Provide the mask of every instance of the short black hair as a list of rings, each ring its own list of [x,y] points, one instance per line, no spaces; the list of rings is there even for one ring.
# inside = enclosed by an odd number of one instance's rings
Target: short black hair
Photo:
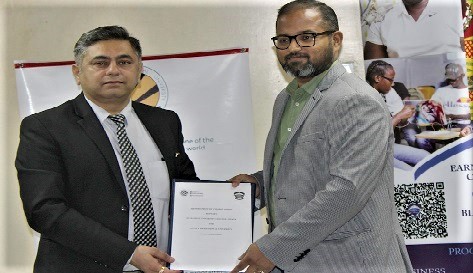
[[[285,15],[293,11],[301,9],[315,9],[319,11],[322,17],[323,23],[327,29],[327,30],[332,31],[339,31],[338,19],[336,14],[334,10],[329,6],[322,2],[314,0],[295,0],[284,5],[279,9],[276,22],[276,26],[281,16]]]
[[[384,76],[387,70],[390,69],[394,69],[392,65],[382,60],[376,60],[372,62],[371,62],[367,68],[366,73],[366,80],[371,86],[374,82],[375,75],[376,76]]]
[[[102,27],[98,27],[94,29],[82,34],[78,41],[76,43],[74,47],[74,56],[76,64],[80,64],[83,58],[88,47],[93,45],[98,42],[106,40],[125,40],[129,41],[131,46],[137,55],[140,60],[143,52],[142,51],[139,40],[131,36],[128,31],[124,28],[120,26],[104,26]]]

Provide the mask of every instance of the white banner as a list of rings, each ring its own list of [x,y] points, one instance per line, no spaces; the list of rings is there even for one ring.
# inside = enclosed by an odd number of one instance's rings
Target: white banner
[[[133,99],[151,105],[175,111],[181,118],[185,140],[184,146],[195,165],[197,174],[200,178],[214,180],[225,180],[238,173],[252,172],[256,170],[256,163],[252,113],[252,107],[249,74],[248,49],[239,48],[219,51],[189,53],[161,56],[143,57],[144,70],[141,83],[133,95]],[[50,63],[34,63],[16,60],[15,65],[20,114],[21,118],[26,116],[58,105],[78,95],[80,91],[73,78],[71,70],[72,61]]]

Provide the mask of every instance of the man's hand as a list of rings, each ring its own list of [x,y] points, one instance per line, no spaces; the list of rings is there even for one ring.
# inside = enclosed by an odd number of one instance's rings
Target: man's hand
[[[248,266],[246,273],[258,273],[262,272],[267,273],[274,269],[275,265],[268,259],[264,255],[259,249],[257,245],[253,243],[249,247],[243,255],[239,257],[240,261],[238,265],[230,273],[237,273],[244,269]]]
[[[142,271],[146,273],[152,273],[150,272],[159,273],[178,273],[182,271],[170,270],[165,267],[166,263],[170,263],[174,262],[174,258],[156,248],[157,247],[151,247],[140,245],[135,250],[133,254],[131,259],[130,264],[136,267]]]
[[[415,107],[410,105],[405,105],[401,110],[392,117],[392,124],[393,126],[397,126],[404,120],[406,120],[411,117],[415,114]]]
[[[400,116],[398,117],[401,119],[407,119],[411,117],[415,114],[415,107],[411,105],[405,105],[399,113],[396,114]]]
[[[460,133],[460,137],[463,137],[468,135],[472,133],[472,128],[471,126],[467,126],[461,130]]]
[[[250,182],[256,184],[255,197],[259,197],[260,193],[259,185],[255,177],[245,174],[239,174],[228,180],[232,182],[232,186],[235,187],[236,187],[242,182]]]

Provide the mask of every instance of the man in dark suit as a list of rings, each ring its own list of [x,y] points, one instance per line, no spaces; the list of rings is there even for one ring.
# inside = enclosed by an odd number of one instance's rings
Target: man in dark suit
[[[100,27],[83,34],[74,47],[75,61],[72,71],[77,82],[82,87],[82,93],[75,98],[57,107],[26,117],[22,122],[20,132],[20,143],[15,164],[18,171],[21,197],[29,226],[42,234],[33,272],[161,272],[177,272],[166,269],[165,264],[174,261],[165,251],[167,244],[170,180],[175,178],[188,179],[197,179],[193,164],[184,150],[180,119],[175,112],[131,102],[131,93],[138,84],[142,70],[141,48],[138,40],[130,36],[124,28],[116,26]]]

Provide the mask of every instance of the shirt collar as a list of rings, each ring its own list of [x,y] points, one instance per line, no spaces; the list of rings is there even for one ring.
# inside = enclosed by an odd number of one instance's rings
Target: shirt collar
[[[298,85],[297,80],[296,78],[291,81],[288,85],[286,89],[286,91],[289,95],[293,95],[298,91],[296,90],[301,90],[305,92],[310,95],[312,95],[317,87],[328,72],[337,62],[338,64],[338,60],[334,61],[336,62],[333,62],[329,69],[326,70],[316,76],[308,82],[303,85],[299,88]]]
[[[426,6],[421,15],[419,18],[420,19],[426,16],[432,16],[436,14],[437,14],[437,10],[435,10],[435,6],[429,1]],[[409,15],[405,6],[401,0],[398,4],[397,8],[398,14],[403,14],[403,15],[411,17],[411,15]]]
[[[94,112],[101,123],[104,123],[110,115],[106,110],[97,105],[86,97],[87,96],[84,96],[86,100],[91,107]],[[133,109],[131,105],[131,100],[130,100],[123,110],[119,113],[123,114],[128,120],[130,118],[132,110]]]

